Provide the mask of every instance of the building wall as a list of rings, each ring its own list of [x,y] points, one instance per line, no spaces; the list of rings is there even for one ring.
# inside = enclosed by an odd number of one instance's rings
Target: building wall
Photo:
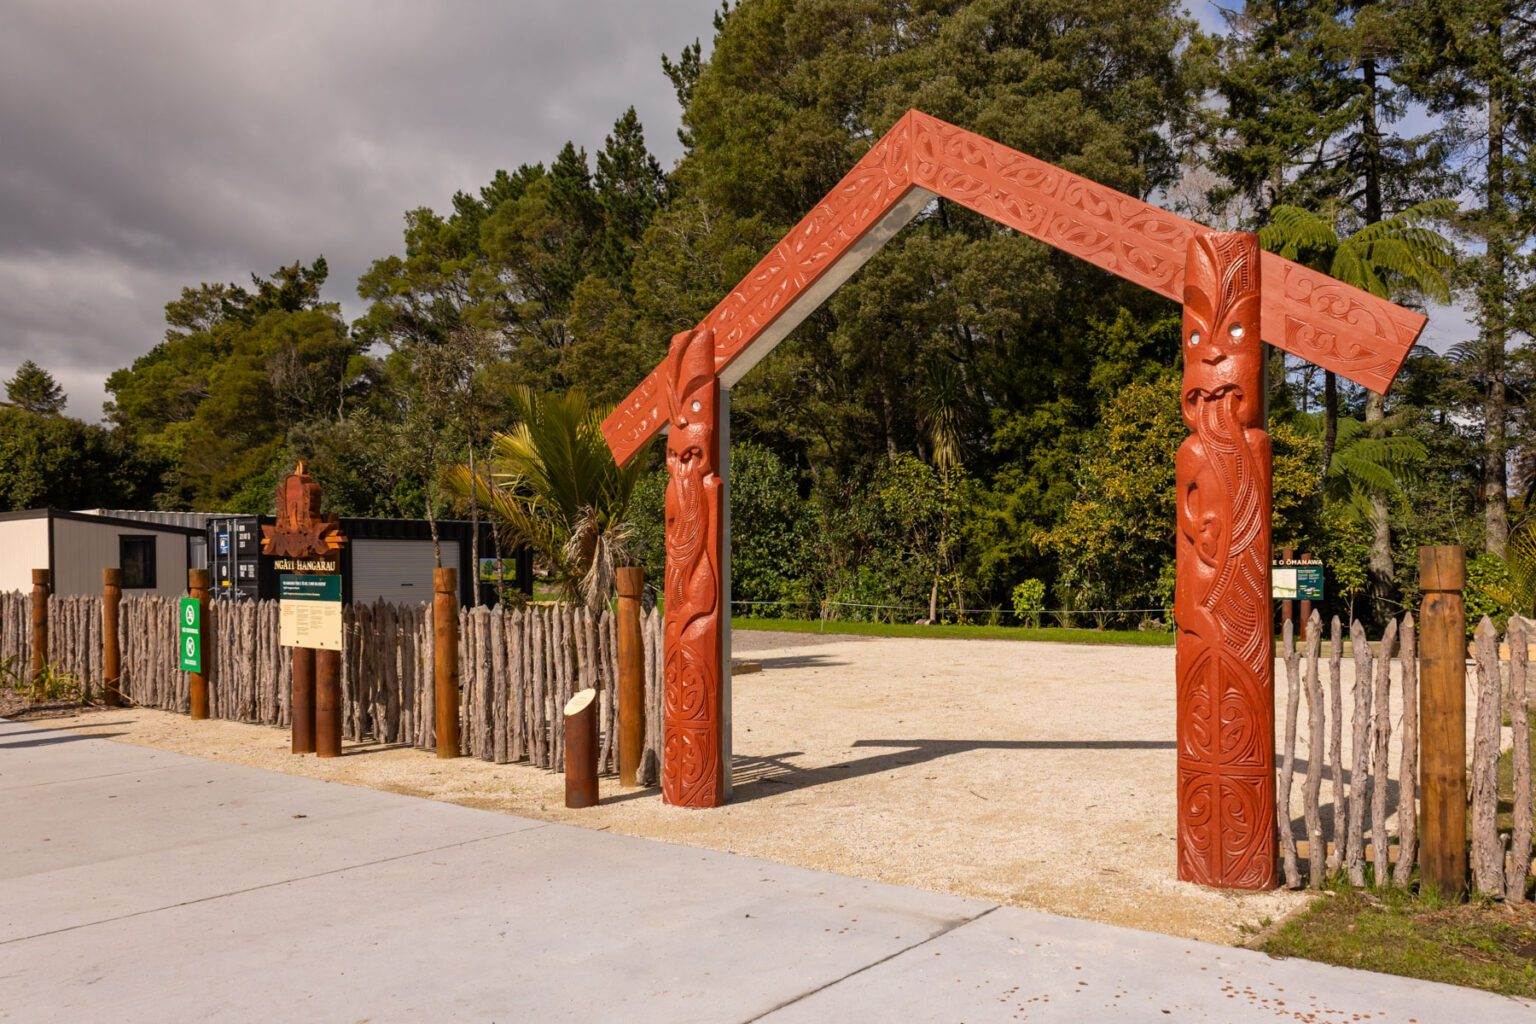
[[[31,570],[49,567],[48,516],[41,513],[35,518],[0,520],[0,592],[11,591],[31,592]]]
[[[433,601],[433,573],[436,563],[431,540],[394,540],[358,539],[351,543],[351,600],[356,603],[367,603],[380,599],[394,603],[413,604]],[[441,546],[444,566],[458,567],[460,563],[459,544],[455,541],[443,540]]]
[[[173,596],[185,593],[187,580],[187,537],[182,533],[154,531],[148,523],[140,527],[58,518],[53,520],[54,562],[54,593],[61,595],[100,593],[102,585],[102,568],[119,566],[119,537],[123,535],[152,536],[156,538],[156,587],[152,589],[124,589],[124,596],[142,596],[150,594]]]

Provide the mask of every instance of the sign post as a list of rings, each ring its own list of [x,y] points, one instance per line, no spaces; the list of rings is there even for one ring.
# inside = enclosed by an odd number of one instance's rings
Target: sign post
[[[339,567],[340,551],[346,540],[337,517],[321,515],[321,489],[307,474],[302,459],[277,489],[277,516],[275,524],[262,526],[262,552],[277,559],[274,567],[285,572],[279,579],[280,644],[293,650],[291,712],[293,752],[329,757],[341,754],[340,652],[343,632],[342,588]]]
[[[280,644],[287,647],[337,651],[341,649],[342,627],[342,605],[341,576],[332,574],[320,575],[279,575]]]
[[[178,639],[180,667],[188,676],[189,708],[190,718],[201,720],[210,718],[210,699],[209,684],[204,667],[203,651],[206,637],[204,626],[209,595],[210,575],[208,569],[188,569],[188,595],[178,600]]]
[[[1274,562],[1272,566],[1272,597],[1276,600],[1321,602],[1324,598],[1324,568],[1322,560],[1303,558],[1283,558]]]
[[[201,603],[194,597],[185,596],[178,599],[179,642],[180,670],[190,673],[202,673]]]

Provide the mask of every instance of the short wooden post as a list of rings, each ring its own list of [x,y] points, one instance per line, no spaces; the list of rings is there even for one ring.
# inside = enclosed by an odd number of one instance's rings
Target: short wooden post
[[[314,750],[318,757],[340,757],[342,746],[342,708],[340,678],[340,650],[319,649],[314,652],[315,673]]]
[[[1313,611],[1313,603],[1309,600],[1300,600],[1300,619],[1303,624],[1303,628],[1305,628],[1305,624],[1309,622]],[[1302,561],[1309,561],[1311,557],[1310,553],[1304,551],[1300,557]]]
[[[48,601],[51,590],[51,573],[49,569],[32,569],[33,588],[31,594],[32,642],[29,670],[34,690],[34,699],[41,700],[45,698],[44,678],[47,661],[49,625],[48,614]]]
[[[1420,548],[1420,587],[1423,595],[1419,623],[1422,826],[1420,830],[1420,862],[1423,884],[1449,897],[1465,891],[1467,871],[1466,699],[1466,648],[1465,611],[1462,591],[1465,581],[1465,554],[1460,546],[1428,546]]]
[[[433,614],[434,638],[434,678],[436,753],[439,758],[454,758],[460,756],[459,662],[459,624],[456,568],[436,568],[433,573],[434,587]]]
[[[644,581],[644,570],[639,567],[624,567],[617,570],[617,655],[619,676],[617,689],[619,781],[622,786],[632,788],[637,785],[637,775],[643,751],[645,731],[643,644],[641,617],[641,603]]]
[[[1281,624],[1293,623],[1296,605],[1295,599],[1287,599],[1281,602]],[[1283,561],[1291,561],[1294,557],[1294,548],[1283,548],[1281,553]],[[1302,621],[1305,622],[1306,617],[1304,612]]]
[[[210,716],[209,692],[206,668],[208,626],[210,574],[208,569],[188,569],[188,595],[199,602],[199,648],[205,661],[203,672],[188,673],[188,683],[190,718],[197,720],[205,720]]]
[[[107,707],[118,707],[122,705],[121,688],[121,651],[119,637],[121,594],[121,568],[108,567],[103,569],[102,639],[103,691],[103,704]]]
[[[598,803],[598,783],[597,768],[598,738],[596,690],[589,688],[578,692],[564,705],[565,767],[565,807],[576,809],[594,806]]]
[[[311,648],[293,647],[292,653],[291,693],[290,704],[291,730],[291,751],[296,754],[314,753],[316,749],[315,722],[316,672],[316,651]]]

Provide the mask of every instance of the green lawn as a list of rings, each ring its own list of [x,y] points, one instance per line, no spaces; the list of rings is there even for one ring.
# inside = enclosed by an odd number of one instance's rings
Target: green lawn
[[[1536,999],[1536,904],[1508,905],[1478,900],[1460,904],[1394,889],[1383,891],[1353,891],[1341,886],[1281,927],[1262,944],[1269,953],[1478,988]],[[1511,751],[1505,750],[1499,764],[1500,829],[1507,832],[1511,826],[1512,800]]]
[[[927,625],[765,618],[742,616],[731,619],[733,629],[791,632],[817,632],[863,636],[997,639],[1107,645],[1174,646],[1174,633],[1161,631],[1105,630],[1082,628],[1034,628],[1010,626],[968,625]]]
[[[1285,923],[1263,943],[1262,950],[1274,955],[1298,957],[1338,965],[1477,988],[1527,998],[1536,997],[1536,908],[1529,904],[1514,906],[1481,902],[1456,904],[1391,889],[1379,892],[1336,889],[1317,901],[1313,906]]]

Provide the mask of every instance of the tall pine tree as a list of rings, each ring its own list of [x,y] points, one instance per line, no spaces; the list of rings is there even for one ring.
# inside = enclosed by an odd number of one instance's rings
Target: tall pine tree
[[[1299,207],[1327,217],[1346,236],[1431,197],[1445,186],[1444,153],[1433,134],[1410,138],[1393,131],[1407,112],[1407,92],[1392,76],[1403,61],[1404,18],[1398,5],[1330,0],[1254,0],[1228,16],[1230,32],[1223,42],[1220,90],[1226,104],[1214,117],[1213,165],[1226,179],[1212,198],[1238,201],[1240,218],[1255,226],[1265,225],[1276,206]],[[1372,494],[1369,591],[1378,616],[1386,615],[1395,589],[1393,546],[1386,495]],[[1339,384],[1332,372],[1324,374],[1324,436],[1321,456],[1324,469],[1330,464],[1338,436]],[[1385,400],[1376,393],[1364,395],[1364,417],[1370,431],[1385,431]]]

